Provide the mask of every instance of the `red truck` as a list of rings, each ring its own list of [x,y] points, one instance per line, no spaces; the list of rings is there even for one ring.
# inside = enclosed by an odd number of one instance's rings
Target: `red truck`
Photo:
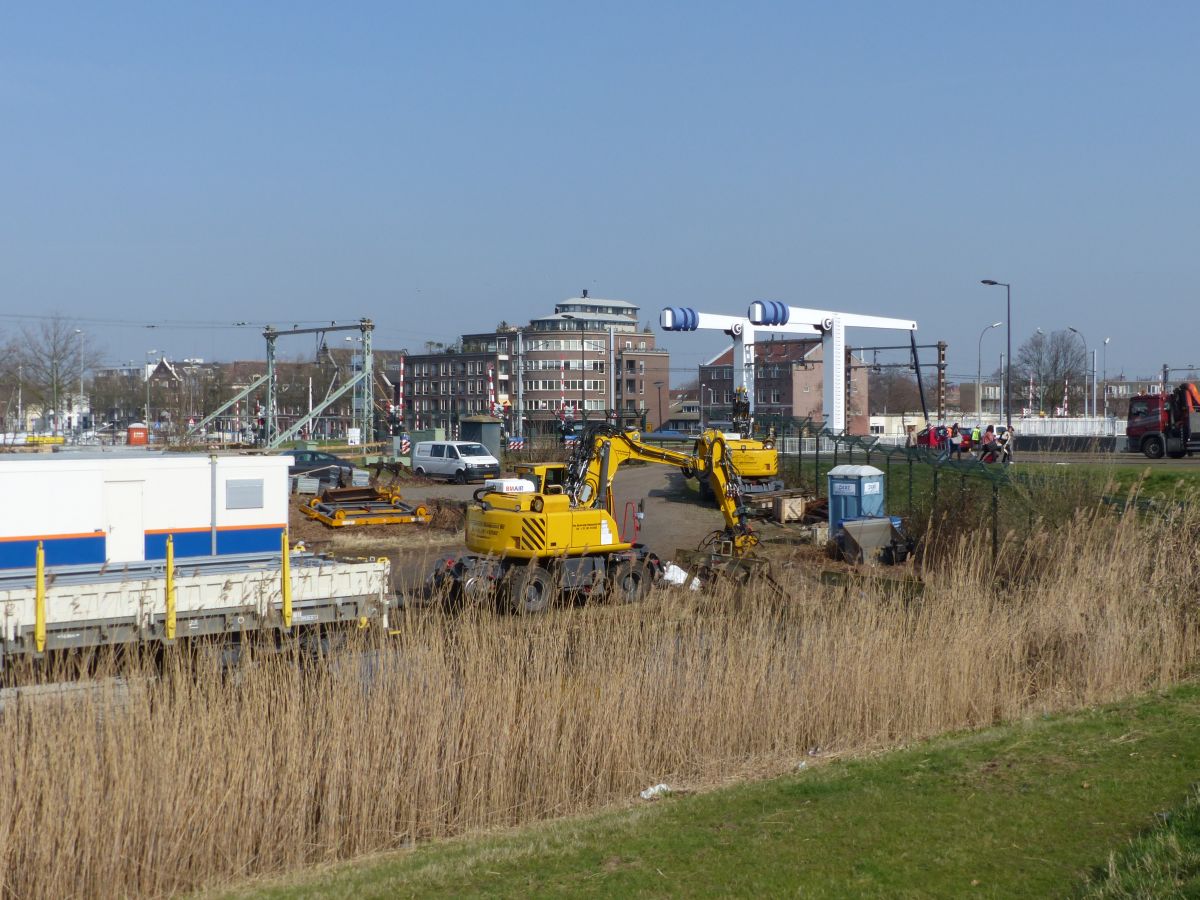
[[[1184,383],[1167,393],[1137,395],[1130,400],[1126,432],[1128,452],[1143,452],[1148,458],[1157,459],[1166,455],[1172,458],[1180,458],[1200,451],[1200,391],[1195,384]]]

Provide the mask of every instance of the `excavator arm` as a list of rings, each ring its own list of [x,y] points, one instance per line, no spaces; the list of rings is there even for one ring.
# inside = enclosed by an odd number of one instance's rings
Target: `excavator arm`
[[[621,464],[631,460],[672,466],[688,474],[695,472],[700,477],[707,477],[725,523],[726,538],[730,541],[735,555],[745,555],[757,542],[757,537],[749,525],[742,503],[744,486],[731,458],[723,436],[715,431],[706,440],[707,461],[702,465],[696,454],[672,450],[642,442],[637,434],[606,425],[595,425],[586,430],[569,463],[565,489],[575,506],[604,508],[611,516],[614,512],[612,482]]]

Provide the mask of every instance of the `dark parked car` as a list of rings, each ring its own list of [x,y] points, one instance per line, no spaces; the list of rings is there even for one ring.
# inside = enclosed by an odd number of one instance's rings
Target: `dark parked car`
[[[352,464],[332,454],[319,451],[303,450],[291,450],[281,454],[292,456],[295,460],[289,468],[289,476],[305,475],[347,486],[351,484],[353,468]]]

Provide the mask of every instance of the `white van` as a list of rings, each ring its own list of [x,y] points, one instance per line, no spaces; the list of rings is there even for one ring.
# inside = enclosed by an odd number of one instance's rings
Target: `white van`
[[[500,476],[500,463],[484,445],[475,442],[461,441],[423,441],[417,443],[412,456],[412,467],[415,474],[446,478],[461,484]]]

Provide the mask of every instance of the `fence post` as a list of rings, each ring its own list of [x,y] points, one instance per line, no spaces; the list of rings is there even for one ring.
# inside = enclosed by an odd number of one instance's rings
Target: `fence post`
[[[910,516],[913,511],[913,459],[911,455],[908,458],[908,510]]]
[[[821,442],[821,433],[818,431],[816,438],[814,461],[814,481],[816,485],[816,491],[818,498],[820,495],[821,481],[819,472],[820,466]]]
[[[889,452],[885,457],[885,480],[886,484],[885,491],[885,502],[889,511],[891,510],[890,496],[892,488],[890,472],[891,460],[891,455]]]

